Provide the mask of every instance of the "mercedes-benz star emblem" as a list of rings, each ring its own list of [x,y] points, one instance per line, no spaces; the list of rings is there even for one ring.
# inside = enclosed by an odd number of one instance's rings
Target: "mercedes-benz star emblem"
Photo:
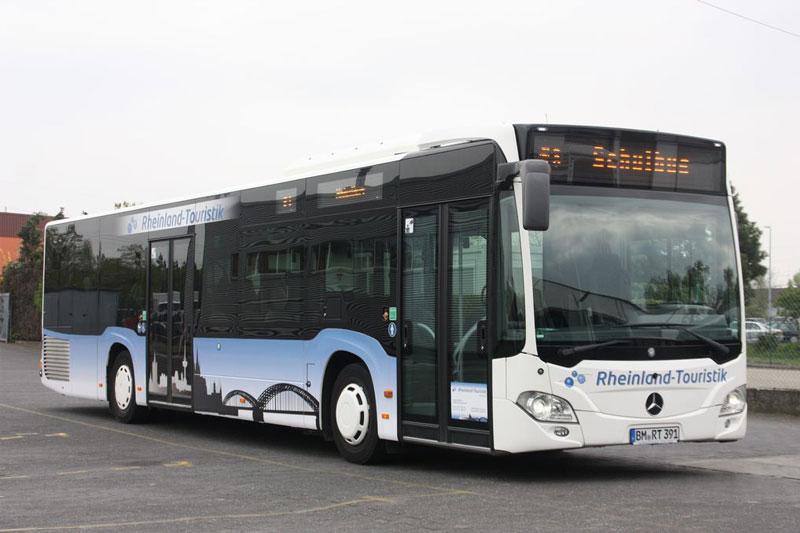
[[[662,411],[664,403],[663,399],[661,395],[657,393],[651,393],[647,398],[645,404],[646,411],[653,416],[658,415]]]

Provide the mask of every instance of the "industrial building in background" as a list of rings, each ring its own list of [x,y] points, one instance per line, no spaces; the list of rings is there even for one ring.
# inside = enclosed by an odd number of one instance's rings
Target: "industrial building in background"
[[[0,277],[2,277],[2,271],[6,263],[17,260],[19,256],[20,248],[22,241],[18,234],[22,228],[34,214],[0,212]],[[43,229],[46,223],[53,219],[51,217],[45,217],[40,224],[40,229]]]

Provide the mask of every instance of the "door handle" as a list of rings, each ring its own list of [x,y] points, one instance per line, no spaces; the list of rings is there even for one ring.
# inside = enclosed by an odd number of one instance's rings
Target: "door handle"
[[[412,333],[413,329],[411,321],[407,320],[403,322],[402,331],[402,348],[405,355],[410,355],[413,350],[413,344]]]
[[[487,323],[484,319],[478,322],[477,331],[477,350],[478,354],[484,357],[488,356],[488,334]]]

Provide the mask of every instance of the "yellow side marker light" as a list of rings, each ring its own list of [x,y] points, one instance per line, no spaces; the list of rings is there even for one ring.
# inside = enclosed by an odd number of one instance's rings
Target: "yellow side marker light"
[[[101,388],[105,385],[103,383],[99,383],[99,387]]]
[[[137,391],[142,391],[142,387],[141,386],[137,386]]]
[[[391,417],[390,416],[388,413],[382,413],[381,415],[382,419],[387,420]]]

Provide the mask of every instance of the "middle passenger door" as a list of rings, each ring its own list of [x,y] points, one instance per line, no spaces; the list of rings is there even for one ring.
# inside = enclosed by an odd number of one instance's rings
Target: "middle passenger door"
[[[402,210],[400,223],[402,236],[400,361],[402,434],[405,440],[421,440],[487,448],[491,446],[489,430],[489,366],[487,328],[489,286],[489,235],[490,201],[487,197],[455,202],[406,208]]]

